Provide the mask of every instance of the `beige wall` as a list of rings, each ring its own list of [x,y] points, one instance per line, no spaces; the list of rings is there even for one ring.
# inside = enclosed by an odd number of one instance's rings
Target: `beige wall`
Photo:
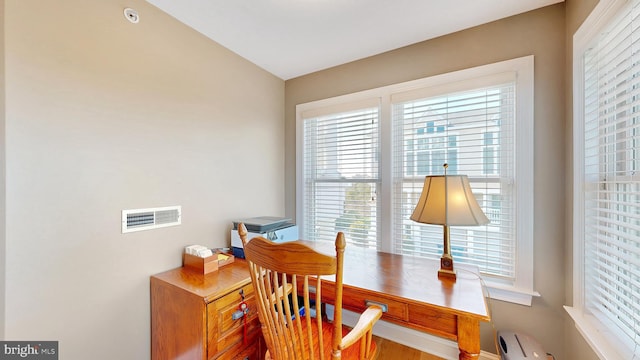
[[[295,108],[297,104],[471,67],[532,54],[535,56],[535,185],[534,234],[535,288],[542,296],[534,299],[531,308],[492,300],[494,325],[497,330],[513,329],[526,332],[537,338],[548,352],[555,354],[557,359],[573,359],[565,349],[563,339],[564,332],[565,274],[565,225],[565,170],[569,164],[563,155],[566,150],[566,96],[565,75],[566,51],[565,4],[558,4],[470,29],[287,81],[285,91],[286,137],[286,206],[288,216],[295,216]],[[490,326],[482,326],[482,349],[496,353],[494,334]]]
[[[4,0],[0,0],[0,165],[0,258],[0,324],[5,324],[5,300],[4,291],[6,284],[6,269],[4,260],[6,252],[6,223],[5,219],[6,191],[6,182],[5,171],[6,157],[5,124],[5,91],[4,40]],[[0,326],[0,339],[5,339],[5,326]]]
[[[3,161],[0,200],[0,245],[1,266],[0,339],[59,340],[63,359],[144,359],[149,357],[149,313],[148,276],[179,265],[181,247],[189,243],[226,246],[231,218],[267,214],[295,216],[295,105],[301,103],[531,54],[536,55],[536,179],[535,231],[536,288],[542,295],[531,308],[493,301],[495,327],[521,329],[537,337],[557,359],[596,359],[565,315],[561,304],[571,302],[571,270],[570,211],[562,212],[571,195],[571,85],[571,36],[598,0],[567,0],[565,4],[556,5],[291,80],[285,83],[175,21],[142,0],[44,2],[37,0],[0,0],[0,18],[3,22],[0,101],[0,157]],[[184,217],[182,226],[124,235],[119,232],[121,209],[182,204]],[[122,9],[128,5],[140,11],[142,21],[135,26],[123,20]],[[495,352],[492,330],[483,326],[483,349]]]
[[[184,245],[199,243],[214,247],[228,246],[232,218],[264,215],[284,215],[284,82],[190,29],[142,0],[85,1],[6,0],[4,11],[4,47],[6,104],[0,122],[7,127],[1,143],[6,146],[6,238],[6,255],[2,257],[6,274],[3,340],[59,340],[61,359],[148,359],[150,355],[149,275],[179,266]],[[120,218],[122,209],[154,207],[181,204],[184,217],[180,226],[121,235]],[[122,9],[129,6],[138,10],[142,21],[135,25],[125,20]]]
[[[565,197],[566,201],[565,252],[565,274],[565,296],[567,305],[573,305],[573,279],[572,274],[573,234],[572,230],[573,178],[572,158],[573,148],[573,103],[572,98],[573,94],[571,85],[573,80],[573,36],[582,23],[599,2],[598,0],[566,0],[566,24],[567,32],[566,65],[566,91],[567,95],[566,108],[565,152],[567,167],[565,171],[566,177],[566,190]],[[594,360],[598,359],[597,355],[593,352],[584,339],[576,329],[573,320],[565,313],[565,347],[568,359]]]

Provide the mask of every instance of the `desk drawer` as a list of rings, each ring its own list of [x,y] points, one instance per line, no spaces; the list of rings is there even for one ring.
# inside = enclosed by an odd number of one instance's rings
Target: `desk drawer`
[[[407,304],[383,296],[379,293],[373,293],[365,290],[347,287],[343,287],[343,308],[362,313],[367,307],[366,302],[368,301],[387,306],[387,311],[383,314],[383,318],[389,318],[404,321],[408,321],[408,315]],[[323,282],[322,287],[322,294],[323,302],[334,303],[335,295],[335,288],[333,284]]]
[[[456,315],[431,308],[423,306],[409,306],[409,321],[413,327],[448,338],[456,341],[457,327],[457,319]]]

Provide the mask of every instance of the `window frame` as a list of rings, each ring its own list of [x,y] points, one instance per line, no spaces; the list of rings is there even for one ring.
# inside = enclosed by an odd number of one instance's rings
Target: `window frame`
[[[304,229],[303,202],[304,137],[303,112],[319,109],[340,108],[350,103],[376,101],[380,102],[380,158],[379,162],[381,183],[379,196],[380,206],[378,213],[379,224],[378,235],[382,240],[379,244],[378,251],[391,252],[394,247],[392,229],[392,190],[393,184],[392,113],[391,96],[395,94],[434,87],[457,87],[462,83],[471,85],[483,81],[484,77],[510,72],[516,72],[516,149],[516,201],[514,210],[517,215],[516,241],[516,280],[511,284],[488,277],[483,278],[488,288],[491,298],[530,306],[533,296],[540,296],[534,289],[533,238],[534,197],[533,193],[534,157],[533,153],[534,131],[534,55],[527,56],[425,78],[296,105],[296,217],[297,225]]]
[[[598,319],[587,310],[585,302],[585,261],[585,209],[584,204],[585,200],[584,187],[585,181],[584,150],[585,112],[584,91],[584,67],[583,56],[594,40],[631,0],[601,0],[574,35],[573,48],[573,193],[573,292],[572,305],[564,307],[574,322],[577,329],[599,358],[609,360],[630,358],[637,349],[631,348],[621,340],[602,321]]]

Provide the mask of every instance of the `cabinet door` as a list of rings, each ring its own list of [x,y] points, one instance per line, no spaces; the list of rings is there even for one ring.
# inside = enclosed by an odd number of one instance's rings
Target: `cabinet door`
[[[252,285],[249,284],[241,288],[233,291],[219,299],[207,305],[208,338],[207,336],[208,348],[208,359],[235,359],[241,353],[248,348],[258,343],[260,334],[261,334],[254,294]],[[241,293],[244,294],[244,300],[248,306],[248,312],[246,317],[233,317],[240,309],[240,305],[242,301],[242,297]]]

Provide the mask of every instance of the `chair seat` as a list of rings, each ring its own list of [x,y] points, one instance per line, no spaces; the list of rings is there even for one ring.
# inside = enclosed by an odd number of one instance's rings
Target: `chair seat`
[[[327,321],[323,321],[322,325],[324,352],[326,358],[331,358],[331,351],[332,353],[331,343],[333,327],[333,324]],[[342,351],[342,359],[360,359],[360,351],[359,349],[360,343],[356,341],[356,343]],[[370,347],[371,351],[369,359],[377,359],[377,350],[375,341],[371,341]],[[318,330],[316,326],[311,326],[313,338],[318,338]],[[346,334],[352,329],[344,325],[342,326],[344,335]],[[279,360],[277,359],[273,359],[270,355],[268,350],[265,355],[265,360]],[[307,331],[306,321],[302,321],[303,332]],[[314,354],[318,354],[317,344],[314,344]],[[311,322],[317,321],[314,317]]]

